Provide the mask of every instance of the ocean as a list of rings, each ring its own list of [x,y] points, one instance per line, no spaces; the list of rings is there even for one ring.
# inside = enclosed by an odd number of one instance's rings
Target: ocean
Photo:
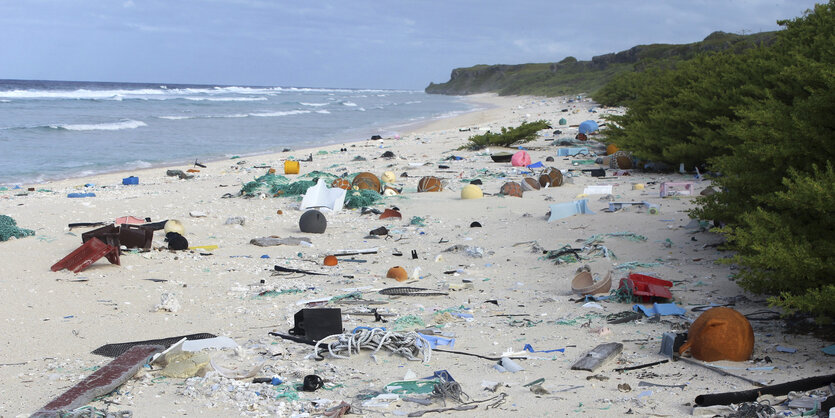
[[[26,184],[170,164],[175,164],[281,151],[286,148],[294,149],[352,142],[369,138],[373,135],[392,136],[408,126],[473,110],[471,105],[456,97],[426,94],[422,91],[258,86],[230,86],[12,80],[0,80],[0,185]]]

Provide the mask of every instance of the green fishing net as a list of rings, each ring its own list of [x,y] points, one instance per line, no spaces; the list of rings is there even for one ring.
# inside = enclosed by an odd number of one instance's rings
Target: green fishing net
[[[252,196],[260,192],[272,194],[271,189],[279,186],[288,184],[290,180],[283,176],[274,174],[267,174],[257,178],[253,181],[246,183],[241,190],[242,195]]]
[[[0,241],[8,241],[11,237],[20,238],[28,236],[35,235],[35,231],[17,227],[16,221],[12,218],[6,215],[0,215]]]
[[[426,326],[425,322],[419,317],[415,315],[406,315],[395,320],[393,324],[393,329],[396,331],[404,331],[402,330],[424,327]]]
[[[302,180],[291,182],[286,176],[271,174],[266,174],[244,185],[241,190],[241,195],[252,196],[261,193],[276,197],[287,196],[297,196],[305,194],[309,188],[316,184],[313,180]]]
[[[301,177],[309,178],[313,179],[320,178],[324,179],[329,186],[338,176],[325,172],[317,171],[313,171],[300,176]]]
[[[372,205],[379,200],[382,199],[382,195],[372,190],[363,189],[361,190],[350,190],[346,192],[346,194],[343,205],[346,208],[358,208]]]

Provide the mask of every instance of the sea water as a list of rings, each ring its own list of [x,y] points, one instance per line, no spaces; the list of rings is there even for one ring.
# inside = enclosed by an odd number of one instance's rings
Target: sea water
[[[373,135],[393,136],[407,126],[472,110],[472,106],[459,98],[439,95],[428,95],[420,91],[359,89],[234,86],[0,80],[0,184],[23,184],[162,165],[201,161],[334,144],[343,144],[369,138]]]

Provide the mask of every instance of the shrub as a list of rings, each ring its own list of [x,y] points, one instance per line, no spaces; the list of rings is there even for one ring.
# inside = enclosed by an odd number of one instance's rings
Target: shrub
[[[500,133],[488,132],[484,134],[471,136],[468,140],[470,142],[459,148],[460,149],[476,150],[485,148],[491,146],[496,146],[509,147],[515,144],[530,142],[536,138],[537,133],[541,130],[550,128],[550,124],[542,119],[534,122],[523,122],[520,126],[513,128],[502,127]]]

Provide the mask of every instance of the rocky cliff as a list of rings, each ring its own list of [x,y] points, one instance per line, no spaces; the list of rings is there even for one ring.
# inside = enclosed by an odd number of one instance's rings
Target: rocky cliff
[[[432,83],[424,90],[428,93],[435,94],[464,95],[491,92],[507,95],[519,95],[526,94],[550,96],[581,93],[593,93],[616,75],[626,71],[640,71],[654,65],[673,65],[677,62],[692,58],[701,53],[724,51],[738,52],[762,44],[770,44],[774,39],[775,32],[766,32],[748,35],[738,35],[715,31],[702,41],[688,44],[662,44],[640,45],[623,51],[596,56],[589,61],[578,61],[572,57],[568,57],[559,62],[510,65],[478,65],[466,68],[457,68],[452,71],[449,81],[438,84]]]

